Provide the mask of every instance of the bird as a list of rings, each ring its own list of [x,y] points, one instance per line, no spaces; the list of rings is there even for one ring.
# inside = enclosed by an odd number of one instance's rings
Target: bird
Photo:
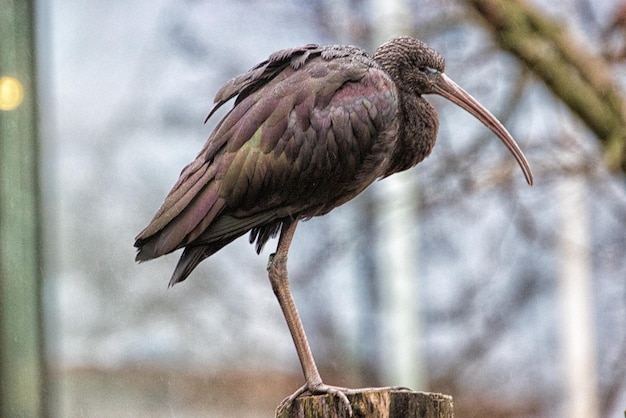
[[[224,104],[234,98],[234,105],[217,124],[196,158],[182,170],[178,179],[151,221],[135,238],[136,261],[143,262],[183,248],[182,254],[170,279],[169,286],[184,281],[199,263],[246,233],[259,254],[270,238],[279,236],[276,251],[270,255],[267,271],[272,288],[284,315],[300,361],[305,380],[305,384],[282,402],[279,408],[287,407],[302,394],[333,394],[340,397],[351,416],[352,410],[346,395],[355,390],[325,384],[320,376],[290,290],[286,263],[290,245],[298,223],[325,214],[354,198],[375,181],[415,166],[430,154],[436,142],[439,123],[437,112],[423,96],[431,94],[442,96],[469,112],[501,139],[517,161],[529,185],[533,185],[533,176],[527,159],[509,132],[489,111],[445,74],[445,62],[442,55],[417,38],[401,36],[384,43],[372,54],[357,46],[311,44],[277,51],[245,73],[231,79],[218,91],[205,122]]]

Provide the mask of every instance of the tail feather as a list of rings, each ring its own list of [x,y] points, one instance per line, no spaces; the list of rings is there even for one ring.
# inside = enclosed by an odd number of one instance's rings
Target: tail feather
[[[239,236],[234,236],[212,243],[209,245],[196,245],[185,247],[185,248],[170,279],[168,287],[171,287],[175,284],[184,281],[198,265],[202,261],[215,253],[238,237]]]
[[[184,281],[201,261],[208,257],[211,254],[206,254],[208,248],[204,246],[196,246],[192,247],[187,247],[181,256],[169,282],[168,287],[172,287],[176,283]]]

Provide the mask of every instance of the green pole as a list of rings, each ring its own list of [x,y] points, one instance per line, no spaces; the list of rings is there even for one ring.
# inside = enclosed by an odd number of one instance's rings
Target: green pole
[[[45,417],[44,394],[43,332],[42,327],[40,289],[41,284],[39,187],[38,168],[38,148],[33,15],[33,2],[25,0],[0,0],[0,417]]]

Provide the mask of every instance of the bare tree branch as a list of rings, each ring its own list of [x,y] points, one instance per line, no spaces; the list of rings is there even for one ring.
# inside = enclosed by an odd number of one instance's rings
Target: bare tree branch
[[[533,73],[584,122],[603,144],[606,162],[610,169],[626,172],[626,108],[623,95],[613,76],[611,68],[604,58],[584,48],[566,28],[533,8],[523,0],[466,0],[467,4],[478,12],[484,25],[492,31],[501,48],[510,52],[526,64]]]

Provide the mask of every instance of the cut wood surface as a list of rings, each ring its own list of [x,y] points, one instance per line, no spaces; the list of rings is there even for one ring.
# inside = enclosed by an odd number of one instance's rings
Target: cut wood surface
[[[453,418],[453,404],[451,396],[437,393],[415,392],[406,390],[373,389],[369,388],[347,396],[352,406],[354,418],[374,417],[381,418]],[[348,418],[348,412],[339,398],[333,395],[318,395],[316,396],[302,396],[296,399],[290,407],[276,413],[276,418]]]

